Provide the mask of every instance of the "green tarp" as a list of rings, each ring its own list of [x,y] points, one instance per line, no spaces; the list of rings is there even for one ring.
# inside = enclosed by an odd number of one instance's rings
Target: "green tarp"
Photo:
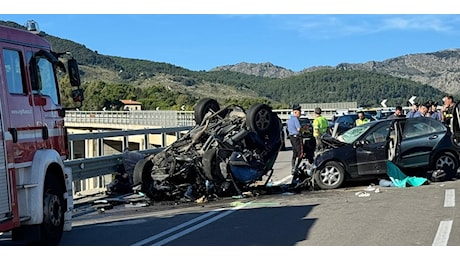
[[[390,161],[387,161],[387,173],[391,180],[395,185],[397,187],[402,188],[408,186],[420,186],[424,184],[427,180],[426,178],[420,177],[416,177],[406,176],[395,164]]]

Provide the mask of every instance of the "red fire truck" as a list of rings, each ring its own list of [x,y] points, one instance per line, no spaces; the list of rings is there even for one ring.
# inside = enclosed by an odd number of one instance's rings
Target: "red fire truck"
[[[78,108],[83,100],[83,91],[80,87],[80,79],[77,62],[69,53],[53,53],[50,43],[42,37],[35,22],[30,20],[24,30],[0,26],[0,192],[0,232],[11,231],[12,239],[18,241],[26,241],[31,244],[57,245],[64,231],[70,231],[73,207],[72,174],[70,167],[65,167],[63,162],[68,156],[68,146],[67,133],[64,124],[65,108],[63,108],[60,92],[59,82],[65,80],[71,94],[73,101],[80,102]]]

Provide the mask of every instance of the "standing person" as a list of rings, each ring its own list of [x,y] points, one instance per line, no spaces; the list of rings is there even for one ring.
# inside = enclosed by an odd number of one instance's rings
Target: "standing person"
[[[450,125],[450,122],[453,115],[453,110],[455,106],[455,104],[454,99],[452,95],[449,95],[443,98],[444,103],[442,108],[441,109],[441,118],[443,122],[447,125]]]
[[[322,111],[320,107],[316,107],[314,111],[314,114],[315,118],[313,121],[313,135],[316,141],[316,151],[320,151],[323,147],[322,148],[321,138],[326,132],[328,128],[329,124],[327,120],[324,116],[321,115]]]
[[[403,114],[403,110],[402,106],[399,106],[399,105],[395,107],[395,110],[393,114],[389,116],[388,115],[388,119],[392,119],[396,118],[405,117]]]
[[[437,120],[441,121],[441,117],[442,117],[441,113],[437,110],[438,103],[437,102],[433,102],[431,105],[430,117]]]
[[[298,167],[303,156],[303,140],[300,132],[301,128],[299,118],[301,114],[301,105],[295,104],[292,108],[292,112],[290,117],[287,122],[288,135],[292,148],[291,171],[293,175],[296,171]]]
[[[424,104],[419,105],[419,109],[414,113],[412,117],[427,117],[428,109],[430,106],[431,108],[431,104],[427,103],[422,103]]]
[[[412,106],[411,110],[406,114],[406,118],[412,118],[416,112],[417,112],[419,108],[419,104],[417,103],[413,103]]]
[[[358,117],[355,121],[355,126],[357,126],[370,122],[370,121],[367,117],[366,119],[363,111],[359,111],[358,113]]]

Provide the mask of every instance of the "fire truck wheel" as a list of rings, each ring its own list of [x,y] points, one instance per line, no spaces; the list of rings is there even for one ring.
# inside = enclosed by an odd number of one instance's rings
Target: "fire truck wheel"
[[[41,225],[40,240],[43,244],[52,245],[57,245],[61,238],[63,233],[64,219],[65,207],[63,195],[63,189],[59,185],[57,179],[52,177],[53,176],[48,175],[45,181],[45,185],[43,203],[43,222]]]

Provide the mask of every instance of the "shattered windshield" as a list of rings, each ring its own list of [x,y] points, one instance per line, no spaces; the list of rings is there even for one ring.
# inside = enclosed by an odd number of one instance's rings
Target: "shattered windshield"
[[[355,141],[373,125],[371,124],[365,124],[355,127],[352,128],[348,130],[341,135],[340,135],[336,138],[342,142],[343,142],[351,144],[352,143]]]

